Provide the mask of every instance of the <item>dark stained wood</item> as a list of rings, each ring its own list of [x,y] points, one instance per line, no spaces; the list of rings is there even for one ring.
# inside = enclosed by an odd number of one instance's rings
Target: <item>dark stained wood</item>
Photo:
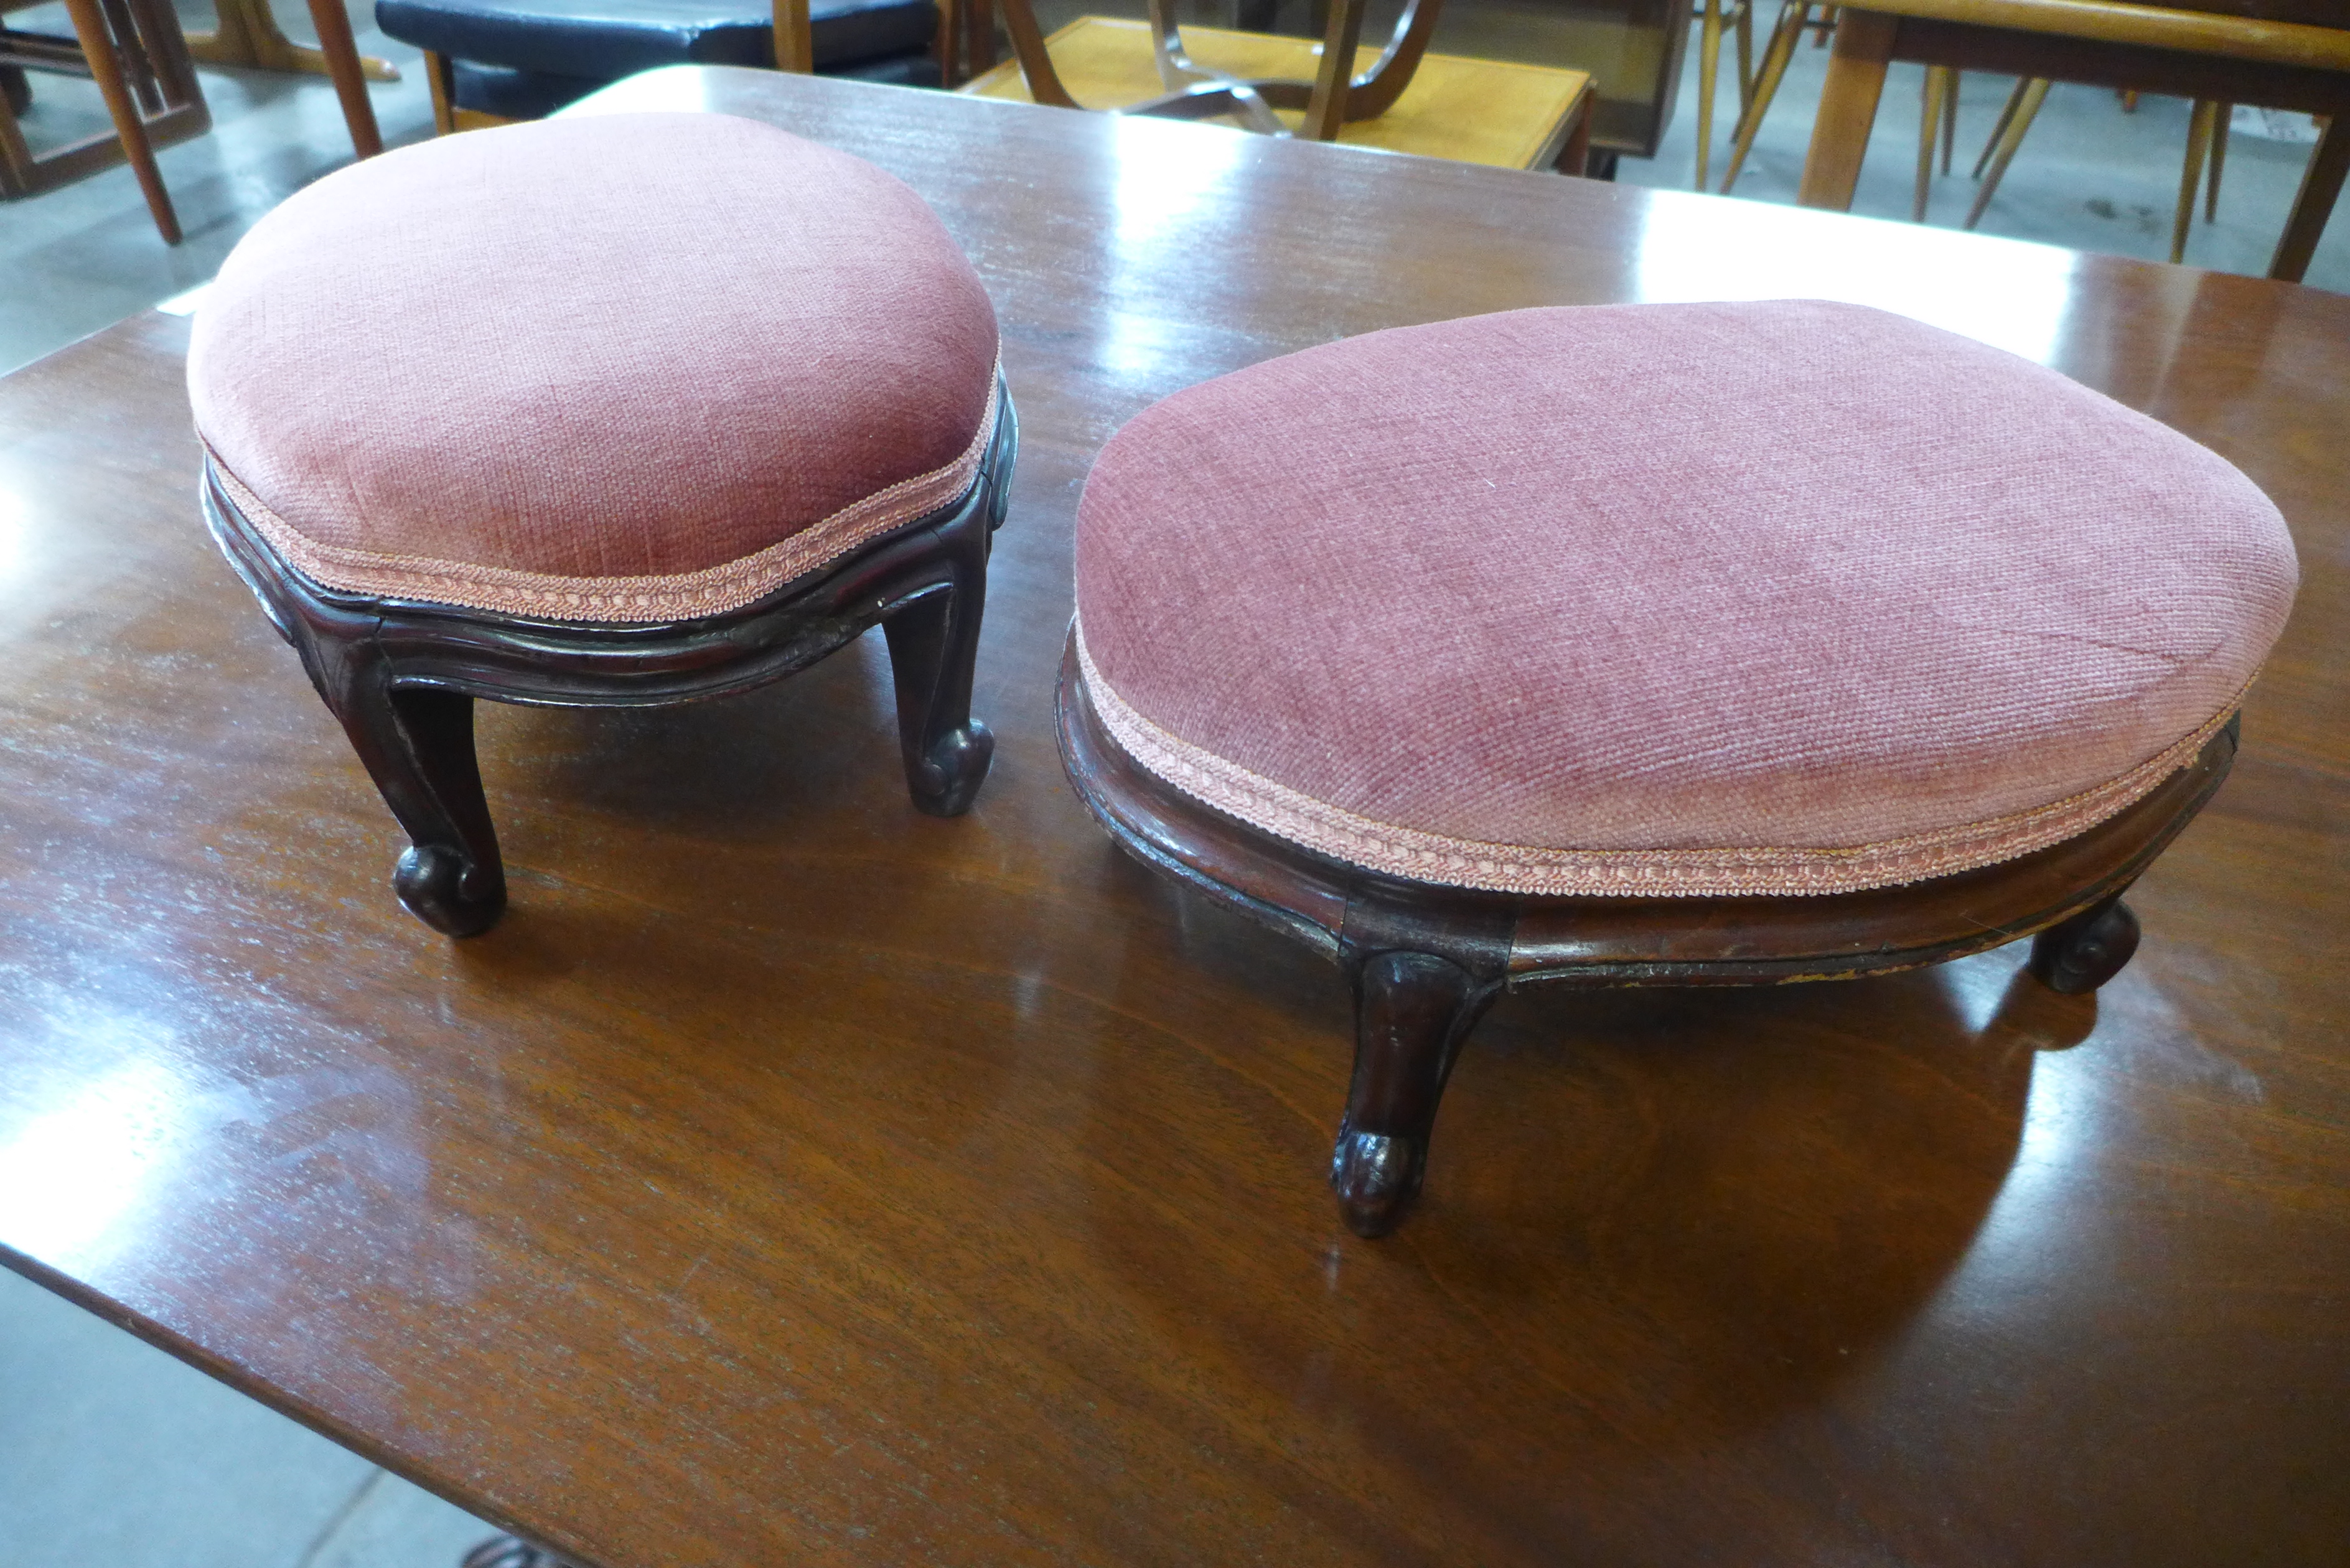
[[[1061,758],[1075,787],[1108,834],[1134,857],[1339,961],[1355,990],[1358,1029],[1353,1085],[1334,1149],[1332,1180],[1350,1230],[1367,1238],[1390,1232],[1419,1189],[1442,1088],[1469,1030],[1503,989],[1542,983],[1584,986],[1775,984],[1881,975],[1958,959],[2035,935],[2030,972],[2060,994],[2089,994],[2119,973],[2137,947],[2138,926],[2121,897],[2219,790],[2237,753],[2240,721],[2232,715],[2193,759],[2138,801],[2085,833],[2016,860],[1916,883],[1832,897],[1605,898],[1491,894],[1376,875],[1274,837],[1199,803],[1140,766],[1103,726],[1079,669],[1074,630],[1061,665],[1055,706]]]
[[[0,1237],[9,1263],[475,1511],[598,1568],[934,1563],[2026,1564],[2334,1568],[2350,1534],[2350,300],[2308,289],[1824,214],[772,73],[673,73],[604,101],[705,101],[851,148],[911,182],[971,252],[996,301],[1023,440],[973,693],[999,740],[992,778],[969,816],[939,822],[905,810],[886,651],[876,638],[734,701],[629,712],[480,705],[480,762],[516,895],[495,931],[452,944],[382,896],[397,832],[341,734],[202,529],[175,317],[142,317],[0,383]],[[2145,944],[2094,999],[2050,995],[2013,946],[1929,970],[1826,986],[1512,992],[1494,1002],[1445,1090],[1445,1146],[1411,1227],[1384,1243],[1352,1239],[1318,1185],[1350,1074],[1347,999],[1315,955],[1135,865],[1103,836],[1061,776],[1051,719],[1077,487],[1103,440],[1151,400],[1243,364],[1371,327],[1526,305],[1798,293],[1883,304],[2022,348],[2209,443],[2275,495],[2302,545],[2302,602],[2244,713],[2243,750],[2223,791],[2131,891]]]
[[[498,920],[508,897],[499,848],[477,769],[472,706],[476,698],[552,706],[644,707],[731,696],[801,670],[880,624],[890,652],[906,783],[914,805],[935,816],[966,813],[988,771],[993,737],[971,713],[972,677],[983,623],[989,543],[1003,521],[1017,441],[1017,415],[1002,392],[995,433],[964,495],[735,611],[671,623],[562,623],[332,590],[302,575],[241,513],[207,458],[202,504],[211,532],[300,661],[410,839],[392,877],[400,902],[434,929],[457,938],[480,934]]]

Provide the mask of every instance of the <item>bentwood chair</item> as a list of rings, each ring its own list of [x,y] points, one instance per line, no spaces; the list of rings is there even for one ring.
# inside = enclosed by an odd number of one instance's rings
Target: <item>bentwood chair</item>
[[[2297,282],[2305,271],[2350,165],[2350,23],[2339,0],[2200,0],[2196,7],[2109,0],[1873,0],[1866,6],[1845,5],[1798,196],[1802,204],[1845,211],[1849,206],[1891,59],[2169,94],[2216,104],[2246,102],[2328,118],[2268,272],[2272,278]]]
[[[1518,168],[1583,173],[1588,154],[1592,93],[1585,72],[1428,53],[1440,0],[1409,0],[1386,46],[1366,63],[1361,41],[1365,0],[1336,0],[1322,40],[1176,25],[1170,0],[1151,0],[1149,24],[1087,16],[1045,38],[1027,0],[1002,0],[1015,58],[966,84],[964,93],[1075,108],[1233,124],[1250,130]]]

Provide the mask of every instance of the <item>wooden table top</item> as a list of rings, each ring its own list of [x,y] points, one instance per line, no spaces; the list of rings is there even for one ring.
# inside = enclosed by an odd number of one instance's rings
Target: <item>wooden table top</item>
[[[750,698],[640,714],[481,707],[481,753],[514,888],[500,928],[452,944],[400,909],[387,884],[397,834],[340,733],[201,528],[176,318],[140,317],[0,384],[0,1260],[452,1499],[605,1568],[825,1563],[2340,1564],[2350,1511],[2350,300],[2313,290],[1864,220],[767,72],[674,70],[601,100],[749,112],[864,154],[914,183],[969,250],[995,296],[1024,440],[994,569],[977,702],[1001,743],[974,814],[937,822],[906,805],[879,639]],[[1321,1183],[1352,1044],[1338,973],[1119,857],[1065,786],[1049,731],[1076,491],[1100,442],[1152,399],[1273,354],[1376,327],[1513,306],[1797,293],[1885,304],[2039,357],[2218,448],[2276,496],[2303,552],[2300,609],[2251,702],[2235,777],[2132,896],[2147,930],[2136,964],[2094,1001],[2041,992],[2013,949],[1901,977],[1754,992],[1525,993],[1494,1009],[1452,1081],[1422,1208],[1387,1242],[1347,1235]]]
[[[1584,71],[1432,53],[1423,57],[1401,97],[1383,114],[1342,127],[1337,140],[1347,145],[1440,157],[1517,170],[1547,169],[1557,157],[1565,126],[1590,88],[1591,77]],[[1158,97],[1166,91],[1157,73],[1148,22],[1088,15],[1063,26],[1045,41],[1069,96],[1089,109],[1116,109]],[[1188,56],[1200,65],[1249,80],[1314,80],[1324,47],[1316,39],[1186,25],[1181,30]],[[964,93],[1024,103],[1034,102],[1017,58],[1006,60],[962,87]],[[1383,37],[1357,48],[1355,68],[1359,74],[1377,63],[1386,41]],[[1294,129],[1305,118],[1301,112],[1276,111]]]

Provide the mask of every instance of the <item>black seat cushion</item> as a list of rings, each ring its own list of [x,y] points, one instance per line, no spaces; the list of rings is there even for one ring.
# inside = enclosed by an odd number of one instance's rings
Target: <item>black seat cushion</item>
[[[453,99],[456,107],[509,119],[533,119],[546,117],[608,83],[601,80],[543,72],[533,72],[454,60],[453,67]],[[926,54],[898,56],[822,68],[822,74],[909,87],[937,88],[941,84],[937,62]]]
[[[771,66],[773,6],[750,0],[377,0],[377,24],[388,36],[452,58],[599,84],[653,67],[681,63]],[[939,13],[932,0],[811,0],[815,61],[819,70],[927,50],[934,38]]]

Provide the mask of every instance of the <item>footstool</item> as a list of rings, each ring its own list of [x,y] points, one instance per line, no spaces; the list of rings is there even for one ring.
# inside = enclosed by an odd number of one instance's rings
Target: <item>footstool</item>
[[[1438,1101],[1465,1035],[1498,992],[1519,986],[1760,983],[1881,974],[2034,937],[2031,971],[2060,992],[2092,992],[2128,961],[2138,929],[2121,895],[2220,785],[2237,749],[2237,707],[2287,617],[2298,570],[2284,524],[2257,487],[2211,452],[2045,368],[1899,317],[1820,302],[1535,309],[1376,333],[1270,361],[1180,392],[1142,412],[1104,448],[1079,505],[1076,617],[1059,683],[1059,743],[1076,791],[1118,842],[1147,862],[1336,959],[1357,992],[1357,1057],[1331,1168],[1345,1220],[1364,1236],[1390,1230],[1420,1186]]]
[[[473,751],[472,701],[635,707],[722,696],[788,674],[882,624],[893,664],[905,772],[915,805],[942,816],[966,811],[988,768],[993,739],[969,711],[992,532],[1002,521],[1017,429],[997,366],[997,325],[981,282],[937,219],[903,183],[868,163],[757,123],[721,115],[651,114],[529,124],[405,148],[326,178],[272,212],[235,247],[198,312],[188,368],[195,422],[205,450],[203,505],[213,535],[290,644],[411,840],[393,881],[409,909],[452,936],[486,929],[504,905],[504,874]]]

